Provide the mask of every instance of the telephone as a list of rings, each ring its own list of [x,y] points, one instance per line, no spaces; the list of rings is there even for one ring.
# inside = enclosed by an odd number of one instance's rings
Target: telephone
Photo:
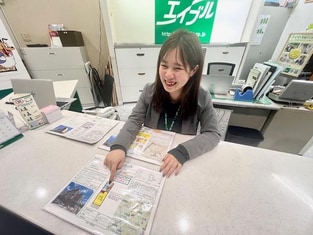
[[[107,106],[109,107],[101,108],[97,108],[90,110],[83,110],[84,113],[91,114],[105,118],[118,120],[119,118],[119,116],[117,110],[113,107],[111,106]]]

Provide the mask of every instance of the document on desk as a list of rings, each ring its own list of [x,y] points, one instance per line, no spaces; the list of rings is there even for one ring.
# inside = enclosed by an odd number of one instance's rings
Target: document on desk
[[[167,152],[171,149],[173,141],[176,133],[167,131],[148,128],[149,127],[142,127],[138,133],[135,139],[127,152],[127,156],[143,161],[158,165],[161,165],[163,159]],[[110,136],[103,144],[98,147],[102,149],[108,150],[111,144],[114,142],[115,136]]]
[[[110,170],[103,164],[104,156],[97,153],[66,185],[43,209],[83,229],[95,234],[149,234],[157,206],[163,187],[165,179],[160,172],[152,170],[136,165],[133,160],[128,158],[125,163],[123,168],[117,172],[114,181],[109,184]]]
[[[70,139],[90,144],[95,144],[100,140],[113,128],[118,124],[118,121],[104,118],[96,116],[86,114],[84,115],[77,115],[60,121],[47,131],[47,133],[56,135]]]

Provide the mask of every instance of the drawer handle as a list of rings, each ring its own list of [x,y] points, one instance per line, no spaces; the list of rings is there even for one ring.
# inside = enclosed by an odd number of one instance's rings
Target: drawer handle
[[[140,56],[144,56],[146,54],[142,53],[138,53],[135,55]]]
[[[55,55],[57,53],[53,52],[50,52],[47,54],[51,55]]]
[[[227,52],[222,52],[222,54],[229,54],[229,52],[225,51]]]
[[[139,89],[139,92],[143,92],[142,88],[140,91]]]
[[[142,76],[146,74],[147,73],[142,72],[137,74],[141,76]]]
[[[62,73],[57,73],[56,76],[64,76],[64,74]]]

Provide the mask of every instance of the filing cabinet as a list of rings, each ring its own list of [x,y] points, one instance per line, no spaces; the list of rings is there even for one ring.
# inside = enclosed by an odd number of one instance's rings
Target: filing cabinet
[[[145,84],[154,82],[157,70],[157,61],[160,47],[135,47],[131,48],[115,48],[115,52],[119,76],[122,98],[123,102],[136,102],[138,99],[145,85]]]
[[[120,46],[115,46],[115,53],[119,78],[123,103],[132,102],[136,102],[138,99],[145,84],[148,83],[154,82],[157,71],[157,61],[160,49],[160,46],[156,45],[149,45],[141,46],[130,45],[127,47],[126,45]],[[244,55],[246,44],[240,43],[241,44],[218,45],[202,45],[205,52],[203,74],[207,74],[207,66],[209,62],[227,62],[236,64],[233,74],[236,77],[240,67],[242,59]]]

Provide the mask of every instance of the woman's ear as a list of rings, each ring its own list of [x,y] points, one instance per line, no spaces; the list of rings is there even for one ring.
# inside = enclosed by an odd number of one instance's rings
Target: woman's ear
[[[197,65],[191,70],[190,74],[190,78],[191,77],[196,73],[199,68],[199,65]]]

